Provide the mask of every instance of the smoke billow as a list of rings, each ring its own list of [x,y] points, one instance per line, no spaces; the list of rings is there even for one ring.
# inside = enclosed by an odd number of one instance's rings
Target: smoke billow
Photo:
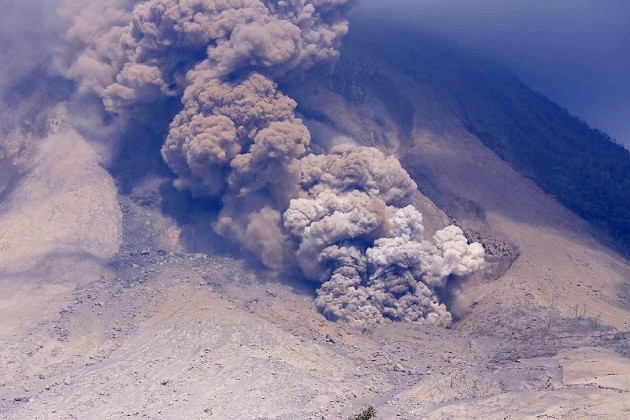
[[[333,147],[329,155],[310,155],[302,159],[301,197],[293,200],[284,215],[285,227],[299,245],[295,254],[299,265],[306,276],[323,284],[318,291],[317,304],[320,310],[331,319],[341,319],[362,327],[387,320],[421,322],[444,326],[449,326],[453,318],[445,305],[439,302],[436,290],[445,288],[449,275],[465,276],[478,270],[484,262],[484,251],[479,243],[469,245],[460,228],[451,226],[437,232],[431,242],[423,239],[422,215],[411,205],[417,186],[395,158],[385,156],[377,149],[348,145]]]
[[[70,47],[56,65],[62,74],[77,81],[79,95],[99,96],[106,110],[126,122],[151,118],[151,107],[167,98],[180,98],[183,106],[172,122],[161,154],[176,175],[175,186],[199,196],[211,196],[223,201],[222,211],[212,227],[219,233],[239,243],[272,270],[298,266],[306,277],[321,284],[316,304],[327,317],[361,326],[394,320],[450,325],[453,317],[437,296],[450,276],[466,276],[480,268],[485,254],[480,244],[469,244],[459,228],[452,226],[437,232],[431,242],[423,238],[422,216],[412,205],[416,185],[397,160],[373,148],[350,145],[336,145],[326,155],[309,153],[310,132],[296,114],[296,102],[279,91],[276,80],[290,72],[303,71],[320,62],[334,60],[349,24],[344,16],[357,0],[149,0],[145,1],[113,0],[96,3],[85,0],[67,0],[60,13],[67,23],[66,39]]]

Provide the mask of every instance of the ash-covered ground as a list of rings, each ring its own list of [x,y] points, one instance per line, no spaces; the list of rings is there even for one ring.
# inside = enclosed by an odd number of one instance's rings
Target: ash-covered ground
[[[563,317],[557,310],[530,306],[505,308],[448,329],[404,323],[378,327],[366,333],[327,320],[316,312],[313,286],[298,279],[277,278],[223,245],[213,234],[199,234],[203,227],[185,203],[179,202],[188,215],[177,220],[164,214],[164,179],[149,180],[118,198],[123,214],[122,245],[97,278],[87,278],[75,287],[68,286],[59,299],[50,298],[59,311],[14,333],[2,336],[0,399],[0,411],[5,418],[327,418],[346,418],[372,404],[383,418],[497,418],[509,413],[513,418],[540,415],[566,419],[604,413],[602,418],[613,418],[629,409],[625,396],[630,390],[630,339],[626,335],[578,314]]]

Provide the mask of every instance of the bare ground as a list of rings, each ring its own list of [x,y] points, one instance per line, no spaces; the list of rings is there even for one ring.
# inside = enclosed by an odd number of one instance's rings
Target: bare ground
[[[559,311],[524,305],[503,310],[450,330],[416,325],[391,325],[363,333],[327,321],[315,311],[310,285],[278,278],[226,250],[210,236],[198,241],[192,253],[183,244],[187,231],[200,231],[195,220],[183,227],[135,195],[119,198],[124,213],[122,247],[97,276],[79,283],[18,290],[0,301],[4,320],[21,327],[3,330],[0,358],[0,416],[13,419],[86,418],[212,418],[343,419],[373,404],[383,418],[522,418],[529,417],[566,418],[597,416],[616,419],[630,408],[627,395],[630,391],[630,361],[621,355],[630,353],[629,337],[589,318],[563,316]],[[25,312],[20,299],[29,299],[33,308],[48,307],[50,311]]]

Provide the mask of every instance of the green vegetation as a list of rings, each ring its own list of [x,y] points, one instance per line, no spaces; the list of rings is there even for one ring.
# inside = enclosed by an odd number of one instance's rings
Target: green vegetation
[[[371,406],[364,410],[360,413],[352,417],[350,420],[368,420],[375,419],[377,414],[377,412],[375,408]]]

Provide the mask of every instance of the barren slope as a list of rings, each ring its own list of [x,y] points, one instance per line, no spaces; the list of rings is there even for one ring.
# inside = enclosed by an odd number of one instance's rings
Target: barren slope
[[[199,240],[196,245],[211,253],[182,251],[181,245],[190,225],[180,228],[150,205],[142,207],[122,196],[126,237],[109,273],[62,293],[66,302],[53,317],[30,323],[2,338],[0,398],[0,413],[7,418],[212,418],[229,419],[280,418],[345,418],[369,405],[377,406],[382,418],[445,418],[469,418],[472,412],[490,418],[501,418],[511,412],[565,418],[567,413],[597,413],[613,419],[626,409],[628,361],[614,352],[628,353],[629,338],[584,319],[565,319],[550,310],[536,321],[544,330],[507,329],[510,338],[407,324],[379,328],[366,335],[329,322],[314,310],[313,291],[303,284],[279,280],[244,261],[221,252],[221,243]],[[534,308],[510,314],[528,323],[538,314]],[[18,320],[21,312],[13,311],[10,320]],[[562,349],[583,348],[575,352]]]

